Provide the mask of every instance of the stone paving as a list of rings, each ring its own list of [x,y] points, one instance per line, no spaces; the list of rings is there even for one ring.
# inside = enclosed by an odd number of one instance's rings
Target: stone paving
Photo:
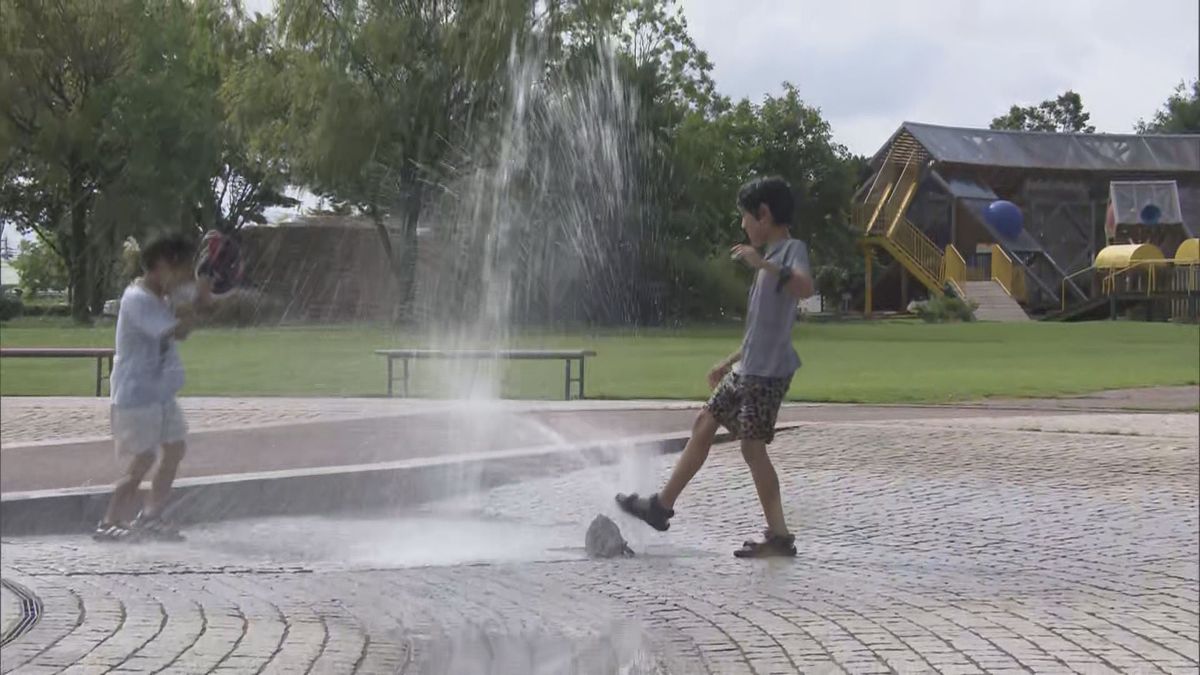
[[[462,406],[459,402],[430,400],[363,398],[328,398],[184,397],[179,400],[191,432],[265,427],[317,422],[393,417],[439,412]],[[0,447],[18,447],[24,445],[110,438],[110,404],[107,398],[83,397],[1,397],[0,402]],[[696,407],[698,403],[653,401],[615,401],[596,401],[547,402],[497,401],[473,403],[476,408],[489,406],[515,411],[572,411],[670,409]]]
[[[729,552],[761,526],[754,490],[735,447],[719,447],[680,503],[671,531],[661,535],[619,519],[638,556],[619,560],[586,560],[581,549],[586,525],[619,488],[649,488],[670,468],[671,457],[632,457],[621,463],[500,487],[466,501],[350,520],[287,518],[231,522],[195,529],[185,545],[98,545],[81,536],[3,540],[2,575],[39,595],[45,614],[31,630],[0,650],[0,672],[382,672],[459,673],[1109,672],[1194,673],[1200,671],[1200,512],[1200,441],[1182,432],[1196,415],[1122,419],[1118,435],[1107,416],[1037,417],[1045,432],[999,417],[990,422],[835,423],[809,426],[782,435],[772,448],[801,555],[796,561],[738,561]]]
[[[462,405],[456,402],[409,399],[356,398],[224,397],[184,397],[180,401],[193,432],[296,424],[300,423],[392,417],[436,412]],[[84,397],[10,397],[0,397],[0,447],[110,438],[108,398]],[[968,403],[963,406],[1041,409],[1090,409],[1103,408],[1171,411],[1193,410],[1200,406],[1200,387],[1158,387],[1115,391],[1058,399],[999,400]],[[676,409],[696,407],[696,402],[664,401],[586,401],[496,401],[472,405],[490,405],[513,411],[573,411]]]

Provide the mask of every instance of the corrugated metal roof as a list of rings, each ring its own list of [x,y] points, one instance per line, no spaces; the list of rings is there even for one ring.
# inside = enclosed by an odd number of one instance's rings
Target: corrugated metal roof
[[[906,121],[876,156],[879,160],[893,142],[907,134],[917,140],[933,159],[940,162],[993,167],[1051,170],[1168,173],[1200,173],[1200,135],[1073,134],[1045,132],[1000,131],[983,129],[948,127]]]

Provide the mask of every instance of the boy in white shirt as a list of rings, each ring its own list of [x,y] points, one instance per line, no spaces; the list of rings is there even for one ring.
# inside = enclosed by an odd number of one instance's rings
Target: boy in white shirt
[[[120,540],[135,534],[166,540],[182,540],[178,531],[160,518],[185,449],[186,424],[175,396],[184,384],[184,369],[175,343],[186,338],[191,329],[190,313],[181,320],[170,298],[189,288],[194,278],[192,263],[195,249],[191,241],[182,235],[168,235],[152,241],[140,252],[144,275],[129,285],[122,295],[117,320],[114,368],[111,379],[111,421],[117,459],[129,461],[128,468],[115,487],[107,512],[93,535],[98,540]],[[150,492],[137,518],[130,524],[123,523],[122,516],[132,511],[141,483],[157,459],[157,467],[152,476]],[[196,284],[196,303],[207,302],[210,298],[206,281]]]

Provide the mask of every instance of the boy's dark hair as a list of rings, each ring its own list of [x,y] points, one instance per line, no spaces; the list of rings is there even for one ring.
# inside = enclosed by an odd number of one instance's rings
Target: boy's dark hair
[[[141,250],[140,258],[143,270],[149,271],[160,261],[164,261],[171,266],[190,265],[195,252],[195,247],[191,239],[181,233],[171,233],[154,237]]]
[[[782,177],[773,176],[756,178],[742,186],[737,197],[737,205],[743,210],[757,217],[758,208],[763,205],[767,206],[776,224],[785,226],[791,224],[795,202],[793,192],[789,184]]]

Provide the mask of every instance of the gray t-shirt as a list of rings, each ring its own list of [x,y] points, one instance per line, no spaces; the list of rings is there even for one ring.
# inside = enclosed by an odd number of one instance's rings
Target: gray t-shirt
[[[120,303],[117,322],[114,367],[111,380],[112,405],[119,407],[139,407],[169,401],[184,385],[184,371],[173,334],[178,321],[171,306],[166,299],[155,295],[138,282],[133,282],[123,293]]]
[[[798,299],[785,288],[780,287],[778,277],[765,270],[758,270],[750,290],[745,335],[741,348],[742,355],[734,370],[739,375],[779,378],[790,378],[800,366],[800,360],[793,347],[791,338],[798,307]],[[782,267],[791,267],[794,271],[810,274],[807,246],[801,241],[789,238],[769,246],[764,256],[766,260]]]

